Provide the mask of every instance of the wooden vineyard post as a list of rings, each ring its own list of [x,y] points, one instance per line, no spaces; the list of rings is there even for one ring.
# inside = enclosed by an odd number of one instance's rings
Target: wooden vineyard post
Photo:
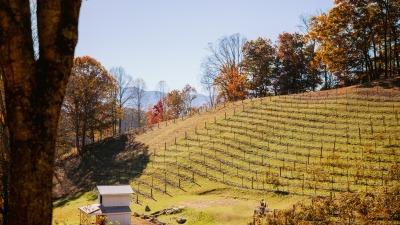
[[[375,134],[374,133],[372,119],[370,115],[370,125],[371,135]]]
[[[154,163],[156,159],[156,149],[154,149],[153,152],[153,157],[152,166],[154,169]]]
[[[314,195],[316,195],[316,181],[314,184]]]
[[[166,171],[164,173],[164,179],[165,183],[164,188],[164,193],[167,193],[167,184]]]
[[[333,155],[335,153],[336,147],[336,133],[335,136],[333,149]]]
[[[153,200],[153,192],[154,183],[154,179],[153,175],[154,175],[152,172],[151,181],[151,197]]]
[[[308,168],[309,160],[309,154],[308,156],[308,162],[306,164],[306,172],[308,172]]]
[[[138,180],[137,190],[136,201],[137,204],[139,204],[139,184],[140,184]]]
[[[347,165],[347,191],[350,192],[350,188],[349,177],[349,168]],[[347,158],[348,160],[348,155]]]
[[[322,159],[323,155],[323,146],[321,146],[320,149],[320,159]],[[321,141],[321,143],[322,143],[322,142]]]
[[[164,150],[164,163],[166,160],[166,143],[165,141]]]
[[[383,123],[384,129],[385,127],[385,133],[386,131],[386,123],[385,116],[382,116]]]

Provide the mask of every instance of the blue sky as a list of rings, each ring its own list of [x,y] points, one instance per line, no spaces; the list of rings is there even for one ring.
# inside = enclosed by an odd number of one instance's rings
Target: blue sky
[[[249,40],[254,40],[258,37],[268,38],[275,41],[280,33],[299,31],[300,15],[308,15],[323,11],[328,11],[333,5],[333,0],[91,0],[83,2],[80,15],[79,30],[79,38],[75,53],[76,56],[88,55],[96,59],[108,70],[114,66],[121,66],[135,79],[140,77],[145,80],[148,90],[155,90],[158,82],[162,80],[166,81],[169,90],[177,89],[181,90],[187,83],[194,87],[202,93],[200,82],[201,72],[201,62],[208,54],[206,48],[209,43],[216,43],[221,36],[239,33]]]

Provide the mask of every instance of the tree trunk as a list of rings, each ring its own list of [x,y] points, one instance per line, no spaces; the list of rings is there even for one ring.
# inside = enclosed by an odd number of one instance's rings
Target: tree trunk
[[[9,138],[8,127],[6,121],[6,117],[3,117],[0,121],[1,121],[0,136],[1,134],[0,155],[0,165],[2,174],[1,181],[1,198],[4,200],[8,200],[9,190],[9,178],[10,164],[9,166],[10,156]],[[8,217],[9,206],[8,201],[4,201],[2,209],[1,207],[0,212],[2,215],[3,224],[9,224],[9,215]],[[0,112],[2,115],[6,115],[5,103],[4,98],[4,92],[0,92]],[[3,82],[3,78],[1,78],[1,82]]]
[[[1,144],[1,148],[2,148],[0,152],[1,154],[0,163],[2,174],[1,180],[2,190],[1,188],[2,194],[2,198],[5,200],[3,204],[3,208],[0,209],[2,215],[3,223],[4,224],[9,224],[9,214],[8,216],[9,208],[9,202],[7,201],[9,194],[10,187],[9,176],[10,171],[9,158],[9,153],[10,155],[9,148],[9,143],[8,132],[6,124],[2,124],[2,131],[1,138],[2,136]]]
[[[61,0],[37,1],[37,11],[39,47],[39,59],[35,60],[32,38],[29,1],[15,0],[17,1],[0,1],[0,64],[4,79],[6,101],[7,121],[9,126],[10,144],[10,184],[9,207],[9,225],[50,225],[52,221],[52,181],[54,169],[55,145],[59,115],[71,68],[77,37],[77,29],[81,0]]]
[[[140,104],[138,104],[137,111],[137,121],[139,129],[141,126],[141,112],[140,108],[141,108]]]
[[[120,117],[118,120],[118,126],[119,128],[118,127],[119,131],[118,133],[120,134],[122,131],[122,120]]]
[[[86,134],[87,130],[86,123],[86,119],[83,123],[82,129],[81,140],[81,144],[79,148],[77,149],[82,150],[83,148],[86,144]]]

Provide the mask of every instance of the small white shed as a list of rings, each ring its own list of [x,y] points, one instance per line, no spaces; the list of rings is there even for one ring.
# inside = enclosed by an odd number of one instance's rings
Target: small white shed
[[[118,224],[123,225],[131,225],[131,210],[129,204],[131,201],[130,195],[134,193],[130,185],[105,185],[103,186],[97,186],[96,188],[98,195],[98,202],[99,203],[87,206],[79,207],[80,213],[80,224],[82,225],[91,224],[91,217],[94,216],[96,217],[96,225],[100,225],[110,223],[111,221],[114,225]]]

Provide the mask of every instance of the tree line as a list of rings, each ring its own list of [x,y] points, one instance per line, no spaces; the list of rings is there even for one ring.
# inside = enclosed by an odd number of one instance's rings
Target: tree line
[[[95,59],[89,56],[83,56],[74,58],[70,78],[68,83],[64,100],[61,109],[61,114],[58,129],[58,146],[61,154],[69,151],[75,147],[80,154],[85,145],[92,143],[98,140],[124,132],[132,129],[141,127],[147,123],[151,123],[150,112],[154,110],[147,107],[148,101],[146,82],[142,78],[133,79],[132,76],[126,73],[123,67],[113,67],[108,71]],[[162,120],[166,120],[186,115],[193,109],[192,104],[197,95],[196,89],[187,84],[181,91],[175,90],[165,93],[167,86],[165,81],[160,81],[157,86],[158,101],[162,106]]]
[[[398,75],[400,71],[400,58],[399,53],[400,35],[400,0],[365,0],[361,1],[345,0],[335,0],[333,8],[329,12],[307,17],[301,16],[301,26],[302,33],[292,33],[284,32],[279,35],[275,43],[269,39],[260,37],[255,40],[248,40],[240,34],[224,36],[215,43],[210,43],[207,48],[209,55],[205,57],[202,63],[202,86],[207,93],[209,104],[214,105],[220,102],[241,100],[246,98],[261,97],[269,95],[288,94],[296,92],[312,91],[356,84]]]
[[[193,87],[188,84],[181,90],[175,89],[167,93],[161,92],[158,93],[162,94],[159,98],[158,102],[153,107],[148,110],[146,114],[147,118],[147,124],[149,125],[159,123],[159,122],[178,118],[182,116],[190,115],[190,114],[198,109],[193,105],[193,101],[197,98],[197,90]],[[161,85],[165,85],[165,83],[159,83],[159,87]]]
[[[133,128],[142,126],[144,123],[143,118],[144,102],[146,85],[142,78],[133,79],[130,75],[126,73],[123,67],[113,67],[108,71],[95,59],[89,56],[83,56],[74,58],[70,76],[61,110],[58,129],[58,146],[60,150],[68,151],[72,148],[76,148],[80,154],[84,146],[99,140]]]

